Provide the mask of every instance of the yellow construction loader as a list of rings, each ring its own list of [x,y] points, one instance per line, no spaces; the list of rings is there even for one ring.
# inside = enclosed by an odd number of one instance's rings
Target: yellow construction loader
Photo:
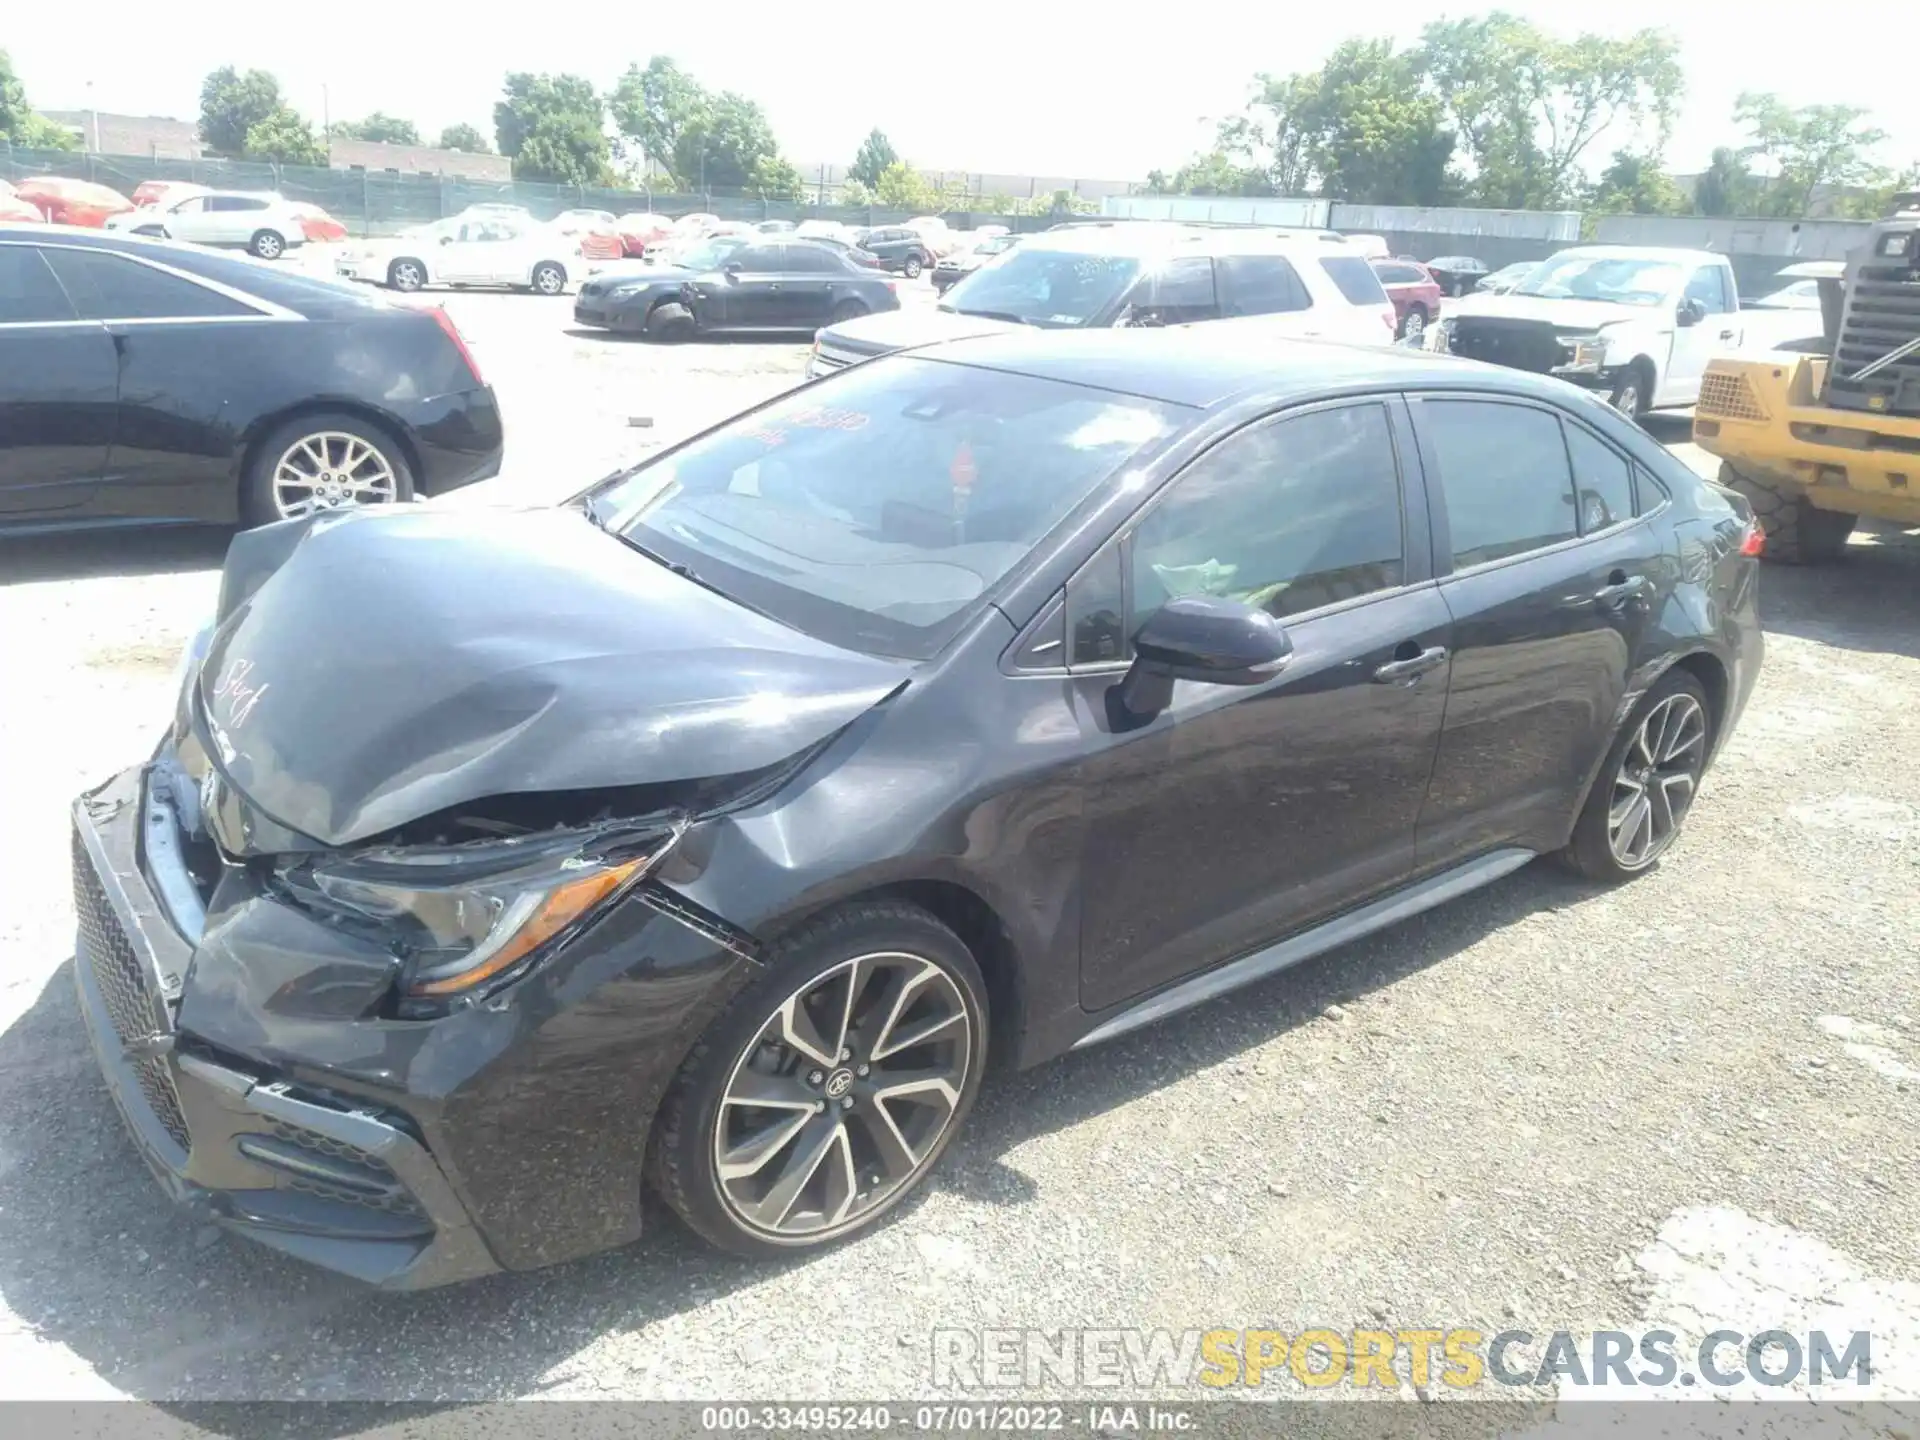
[[[1695,414],[1692,438],[1722,461],[1720,481],[1748,498],[1765,531],[1765,559],[1792,564],[1816,564],[1839,560],[1859,517],[1871,517],[1903,527],[1920,527],[1920,191],[1897,195],[1888,214],[1844,264],[1797,266],[1817,277],[1825,337],[1805,352],[1777,351],[1720,356],[1708,364]]]

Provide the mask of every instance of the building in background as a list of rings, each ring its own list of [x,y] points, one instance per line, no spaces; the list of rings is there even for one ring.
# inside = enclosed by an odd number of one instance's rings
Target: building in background
[[[73,133],[87,153],[167,160],[198,160],[205,154],[195,122],[157,116],[137,116],[90,110],[38,111],[42,118]]]
[[[338,139],[329,143],[329,162],[332,169],[352,169],[413,175],[423,174],[504,183],[512,179],[511,161],[505,157],[417,145]]]

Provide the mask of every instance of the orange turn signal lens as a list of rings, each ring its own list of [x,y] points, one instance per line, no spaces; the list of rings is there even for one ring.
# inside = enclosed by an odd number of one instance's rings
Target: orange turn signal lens
[[[582,918],[614,894],[649,863],[653,856],[642,856],[584,875],[550,890],[515,928],[471,967],[437,979],[415,982],[410,993],[423,996],[446,996],[464,992],[500,974]]]

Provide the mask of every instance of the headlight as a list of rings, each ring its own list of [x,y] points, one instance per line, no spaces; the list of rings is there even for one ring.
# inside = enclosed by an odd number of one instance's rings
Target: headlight
[[[445,1000],[470,995],[516,971],[550,943],[575,931],[663,859],[680,832],[614,828],[443,847],[392,846],[318,859],[297,857],[280,866],[279,878],[295,900],[309,908],[374,922],[392,934],[394,951],[403,963],[402,985],[408,996]]]
[[[1556,368],[1562,371],[1596,372],[1604,367],[1607,347],[1605,338],[1593,336],[1560,336],[1559,343],[1571,352],[1571,359]]]

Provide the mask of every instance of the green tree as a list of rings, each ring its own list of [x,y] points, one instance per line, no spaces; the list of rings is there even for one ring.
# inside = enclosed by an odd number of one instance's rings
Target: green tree
[[[525,178],[581,185],[602,184],[610,178],[610,144],[605,129],[605,106],[589,81],[575,75],[514,72],[506,76],[503,98],[494,106],[494,118],[500,153],[514,159],[514,174]]]
[[[838,199],[839,204],[846,207],[863,208],[871,207],[875,199],[870,188],[858,180],[848,179],[841,187]]]
[[[874,201],[881,207],[911,211],[917,213],[929,213],[939,205],[938,190],[925,178],[903,161],[896,160],[883,171],[874,187]]]
[[[870,189],[877,187],[882,174],[901,158],[885,134],[876,126],[861,144],[849,172],[850,178],[858,181]]]
[[[1452,184],[1449,169],[1455,143],[1439,100],[1423,88],[1419,55],[1396,51],[1390,40],[1349,40],[1337,48],[1319,73],[1294,91],[1290,100],[1305,144],[1305,154],[1325,196],[1365,203],[1431,205],[1443,203]]]
[[[471,154],[492,154],[492,147],[476,127],[465,123],[458,123],[442,129],[437,141],[437,148],[445,150],[456,150]]]
[[[1808,215],[1818,191],[1880,186],[1888,174],[1871,153],[1887,140],[1886,132],[1865,122],[1870,111],[1851,105],[1829,104],[1790,108],[1775,94],[1746,91],[1737,100],[1734,117],[1751,138],[1743,157],[1768,161],[1778,176],[1766,185],[1760,203],[1765,213],[1786,218]]]
[[[421,145],[421,137],[414,122],[377,111],[360,120],[332,124],[330,131],[332,138],[407,145]]]
[[[714,98],[669,56],[654,56],[644,68],[631,64],[610,95],[609,106],[616,127],[621,135],[639,147],[646,160],[670,172],[680,184],[694,183],[698,177],[681,174],[675,167],[679,144],[688,128],[708,117]]]
[[[746,188],[763,200],[799,201],[804,197],[805,189],[804,181],[795,167],[783,157],[776,153],[761,156],[754,164]]]
[[[692,117],[676,139],[670,169],[680,184],[694,183],[706,190],[750,191],[756,170],[764,160],[777,159],[780,154],[768,120],[758,104],[730,90],[713,96],[710,103]]]
[[[0,49],[0,136],[18,148],[68,150],[78,148],[79,140],[68,130],[41,117],[30,106],[22,83],[14,72],[10,57],[4,49]]]
[[[1730,147],[1718,147],[1713,151],[1708,168],[1699,176],[1695,186],[1693,208],[1703,216],[1751,215],[1757,210],[1759,186],[1741,153]]]
[[[1656,158],[1664,147],[1684,84],[1676,41],[1664,31],[1643,30],[1621,38],[1587,34],[1561,41],[1520,17],[1497,11],[1479,18],[1431,23],[1424,32],[1419,63],[1473,169],[1470,191],[1479,203],[1506,208],[1550,208],[1570,201],[1581,187],[1581,162],[1595,142],[1617,126],[1651,127],[1656,138],[1650,152]]]
[[[1595,184],[1584,208],[1591,214],[1635,214],[1676,215],[1688,213],[1692,208],[1687,196],[1652,156],[1623,149],[1615,152],[1611,163]]]
[[[254,124],[247,133],[242,152],[248,159],[291,165],[325,167],[328,162],[327,154],[308,121],[289,107],[283,105]]]
[[[242,74],[229,64],[210,73],[204,80],[201,92],[200,138],[217,155],[236,157],[245,153],[249,134],[255,126],[277,115],[284,107],[278,80],[269,73],[255,68]]]

